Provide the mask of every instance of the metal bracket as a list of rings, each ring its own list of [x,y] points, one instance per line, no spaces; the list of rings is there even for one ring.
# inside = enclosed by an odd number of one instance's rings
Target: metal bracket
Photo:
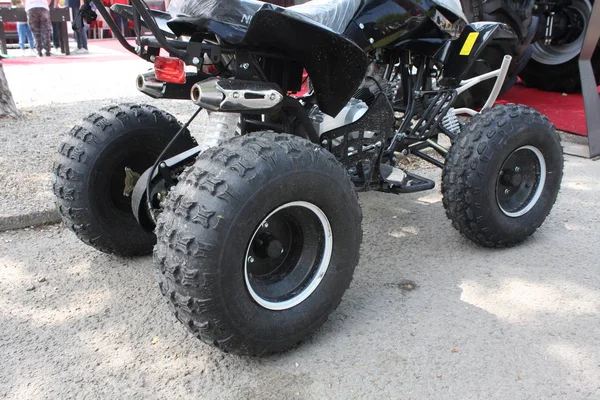
[[[589,153],[578,151],[569,148],[565,149],[565,153],[584,157],[593,158],[600,156],[600,98],[597,87],[598,87],[592,66],[591,60],[600,38],[600,2],[595,2],[589,21],[581,54],[579,60],[579,65],[586,120],[588,135],[588,149]]]

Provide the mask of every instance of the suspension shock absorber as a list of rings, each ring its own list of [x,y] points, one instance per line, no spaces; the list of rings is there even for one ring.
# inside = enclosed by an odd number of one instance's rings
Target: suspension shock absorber
[[[454,108],[450,108],[442,120],[442,124],[445,129],[451,133],[456,136],[456,135],[460,134],[461,130],[461,126],[457,116]]]

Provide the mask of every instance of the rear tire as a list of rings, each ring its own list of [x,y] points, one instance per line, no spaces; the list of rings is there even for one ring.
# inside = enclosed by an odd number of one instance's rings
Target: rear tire
[[[175,190],[169,193],[165,210],[159,217],[154,258],[158,267],[161,292],[166,296],[178,319],[198,338],[225,351],[245,355],[258,355],[282,351],[302,340],[323,324],[339,303],[351,280],[359,255],[362,216],[355,189],[346,171],[331,153],[305,140],[291,135],[260,132],[234,138],[201,154],[193,167],[184,172]]]
[[[442,179],[443,202],[447,215],[454,227],[473,242],[486,247],[506,247],[520,243],[535,232],[548,215],[556,199],[562,178],[563,164],[563,155],[558,134],[547,118],[531,108],[520,105],[509,104],[491,108],[475,116],[464,126],[461,134],[448,153]]]
[[[556,65],[545,65],[534,60],[530,60],[526,67],[519,75],[526,86],[531,87],[550,92],[571,93],[577,93],[581,92],[581,81],[579,67],[579,55],[577,57],[565,63]],[[600,52],[596,51],[592,58],[591,62],[596,82],[600,82]]]
[[[103,252],[124,256],[144,255],[150,253],[156,241],[155,235],[142,229],[131,210],[131,198],[123,195],[125,187],[125,166],[140,175],[153,164],[161,152],[181,127],[173,116],[150,105],[122,104],[103,108],[85,118],[81,124],[74,127],[64,139],[59,149],[59,156],[53,167],[54,175],[53,189],[57,208],[65,224],[84,242]],[[170,157],[196,146],[196,142],[186,130],[165,156]]]

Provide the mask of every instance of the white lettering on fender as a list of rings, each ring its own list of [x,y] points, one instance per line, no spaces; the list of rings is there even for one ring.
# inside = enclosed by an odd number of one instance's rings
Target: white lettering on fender
[[[242,17],[242,18],[241,22],[245,24],[250,24],[251,21],[253,16],[252,15],[248,15],[244,14]]]

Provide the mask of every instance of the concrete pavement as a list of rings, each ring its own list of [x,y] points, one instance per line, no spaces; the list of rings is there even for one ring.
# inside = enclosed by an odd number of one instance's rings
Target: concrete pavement
[[[364,242],[354,280],[337,311],[313,337],[289,352],[260,360],[225,355],[195,340],[173,316],[158,292],[151,258],[123,259],[102,254],[80,243],[73,234],[58,226],[0,233],[0,353],[4,362],[0,372],[0,397],[12,399],[67,398],[335,399],[374,398],[423,399],[594,399],[600,397],[600,278],[598,273],[600,213],[600,163],[567,157],[563,187],[553,212],[538,232],[523,245],[505,250],[481,249],[460,237],[445,217],[438,190],[401,196],[369,193],[360,196],[364,214]]]

